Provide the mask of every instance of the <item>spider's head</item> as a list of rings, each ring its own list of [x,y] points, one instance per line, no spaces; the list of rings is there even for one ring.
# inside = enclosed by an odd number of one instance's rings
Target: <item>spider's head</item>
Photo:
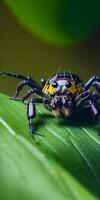
[[[81,89],[82,89],[80,84],[84,84],[81,82],[80,82],[78,78],[74,75],[70,77],[70,74],[68,73],[64,74],[60,73],[62,74],[59,74],[53,77],[46,82],[44,86],[42,91],[47,95],[50,96],[52,96],[52,94],[59,95],[63,95],[67,93],[68,92],[69,92],[74,95],[76,93],[80,93]]]

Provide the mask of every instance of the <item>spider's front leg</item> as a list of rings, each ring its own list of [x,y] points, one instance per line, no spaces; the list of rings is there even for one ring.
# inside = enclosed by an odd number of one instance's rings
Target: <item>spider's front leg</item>
[[[36,116],[36,107],[35,103],[42,103],[45,101],[41,98],[32,98],[29,102],[27,106],[27,116],[29,123],[29,130],[30,134],[34,140],[34,135],[37,134],[41,136],[43,136],[43,135],[36,133],[34,128],[33,121],[33,120]]]
[[[30,136],[31,134],[34,139],[34,133],[35,133],[33,125],[33,118],[37,117],[36,116],[36,111],[35,100],[33,99],[31,99],[28,104],[27,109],[27,117],[29,121],[29,128]]]

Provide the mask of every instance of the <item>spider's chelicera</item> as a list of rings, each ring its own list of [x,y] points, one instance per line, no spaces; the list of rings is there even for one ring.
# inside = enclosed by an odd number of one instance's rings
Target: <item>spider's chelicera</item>
[[[12,98],[15,100],[19,100],[23,102],[32,94],[36,93],[38,97],[34,97],[30,99],[27,105],[27,117],[29,121],[29,127],[30,133],[34,138],[35,130],[34,132],[33,120],[36,116],[36,108],[35,104],[38,103],[43,103],[46,109],[50,110],[54,115],[55,117],[64,118],[70,118],[77,111],[83,108],[88,108],[88,109],[91,113],[93,117],[98,119],[98,123],[100,123],[100,113],[98,100],[100,100],[100,76],[94,76],[91,78],[85,83],[76,75],[71,73],[59,73],[50,78],[47,82],[42,77],[41,81],[41,85],[36,82],[33,78],[22,75],[10,73],[2,71],[3,72],[0,72],[1,76],[3,74],[23,80],[24,81],[20,82],[16,89],[16,93],[14,97]],[[30,89],[26,92],[22,98],[17,98],[21,89],[26,85],[27,85],[32,89]],[[94,90],[91,90],[91,86],[94,86]]]

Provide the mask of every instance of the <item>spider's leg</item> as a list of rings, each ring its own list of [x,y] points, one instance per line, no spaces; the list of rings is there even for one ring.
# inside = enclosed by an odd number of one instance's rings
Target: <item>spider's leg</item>
[[[98,120],[98,123],[100,123],[100,115],[99,108],[97,104],[94,100],[90,99],[92,100],[85,101],[82,106],[82,107],[86,108],[86,106],[89,110],[91,114],[94,119]]]
[[[30,134],[33,138],[34,140],[34,135],[37,134],[42,136],[44,136],[38,133],[35,133],[34,127],[33,124],[33,120],[36,116],[36,108],[35,103],[43,103],[43,99],[41,98],[42,99],[38,98],[34,99],[36,98],[32,98],[29,102],[27,108],[27,116],[29,123],[29,130]]]
[[[98,108],[97,107],[96,103],[95,103],[92,101],[90,101],[90,111],[94,119],[98,120],[98,124],[100,125],[100,109]],[[98,135],[100,135],[100,129],[98,132]]]
[[[33,83],[33,84],[39,88],[41,88],[41,86],[32,78],[31,77],[19,74],[11,73],[4,71],[0,71],[0,75],[6,75],[10,77],[12,77],[23,80],[26,80]]]
[[[100,114],[98,109],[95,103],[91,100],[89,101],[90,111],[94,119],[98,119],[98,123],[100,123]]]
[[[99,93],[100,93],[100,82],[96,81],[93,83],[93,87],[94,85]]]
[[[0,75],[4,75],[3,74],[8,76],[17,78],[23,80],[27,80],[27,76],[26,76],[19,74],[11,73],[4,71],[0,71]]]
[[[100,94],[94,91],[93,93],[92,91],[91,97],[94,102],[97,103],[98,100],[100,100]]]
[[[88,90],[84,91],[82,93],[75,97],[76,108],[77,107],[81,105],[81,104],[90,98],[91,94],[92,93]]]
[[[34,99],[31,99],[28,104],[27,109],[27,116],[29,123],[29,130],[30,134],[34,139],[34,134],[35,130],[34,132],[33,122],[33,118],[37,117],[36,116],[36,108]]]
[[[85,89],[88,90],[94,83],[96,81],[100,82],[100,76],[94,76],[88,80],[85,85]]]
[[[33,87],[33,84],[30,82],[26,80],[25,80],[21,82],[20,82],[17,87],[16,90],[16,92],[13,98],[17,98],[17,96],[18,96],[20,91],[21,91],[24,86],[28,85],[29,87]]]
[[[32,90],[32,88],[28,90],[22,98],[11,97],[11,98],[9,99],[18,101],[22,102],[27,105],[27,104],[28,103],[24,102],[30,95],[35,93],[39,95],[41,97],[45,97],[44,93],[40,90],[36,88],[33,88]],[[48,104],[49,102],[49,101],[45,99],[45,100],[41,102]],[[41,103],[40,101],[39,103]],[[37,99],[37,98],[36,97],[36,99]]]
[[[30,95],[35,93],[42,97],[44,96],[44,93],[40,90],[36,88],[35,88],[28,90],[25,94],[21,99],[21,101],[23,101],[24,102]]]
[[[5,71],[0,71],[0,75],[4,75],[2,74],[12,77],[23,80],[33,80],[35,82],[32,78],[24,75],[14,73],[10,73]]]
[[[96,107],[96,106],[93,101],[91,101],[89,102],[90,106],[91,112],[93,116],[97,116],[98,115],[98,111]]]

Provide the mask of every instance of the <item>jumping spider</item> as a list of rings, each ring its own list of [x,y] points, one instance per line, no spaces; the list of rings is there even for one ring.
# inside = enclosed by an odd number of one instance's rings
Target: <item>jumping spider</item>
[[[68,72],[69,73],[59,73],[50,78],[46,83],[45,79],[41,79],[41,81],[42,85],[38,84],[33,78],[22,75],[10,73],[3,71],[1,73],[0,71],[1,76],[3,74],[23,80],[24,81],[20,82],[16,89],[16,93],[14,97],[12,98],[15,100],[19,100],[23,102],[32,94],[36,93],[39,97],[34,97],[29,100],[27,106],[27,116],[29,123],[29,127],[30,133],[34,139],[35,130],[34,132],[33,120],[36,116],[36,108],[35,104],[38,103],[43,103],[46,109],[51,110],[55,117],[64,118],[70,118],[74,113],[82,108],[88,108],[88,109],[91,113],[93,117],[98,119],[98,123],[100,123],[100,116],[99,105],[98,100],[100,100],[100,76],[94,76],[91,78],[85,83],[76,75]],[[27,85],[32,89],[29,89],[21,99],[17,98],[19,94],[19,93],[22,89],[22,88]],[[93,90],[90,89],[91,86],[94,86],[95,89]]]

